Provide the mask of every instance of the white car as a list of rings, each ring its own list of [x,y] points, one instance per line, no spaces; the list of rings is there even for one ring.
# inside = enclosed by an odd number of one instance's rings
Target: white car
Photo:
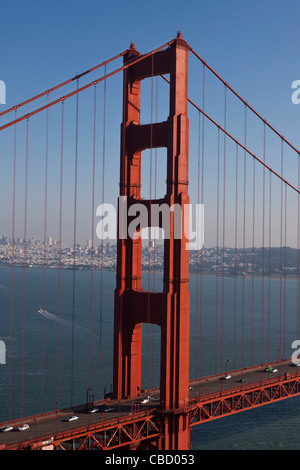
[[[277,369],[272,369],[272,373],[278,372],[277,371]]]
[[[143,399],[140,403],[143,404],[145,404],[149,402],[150,401],[150,397],[148,395],[147,397]]]
[[[13,430],[13,427],[11,426],[7,426],[3,428],[2,427],[1,432],[8,432]]]
[[[222,378],[225,380],[227,380],[231,378],[231,375],[226,375]]]
[[[16,428],[18,431],[23,431],[29,429],[29,425],[28,424],[24,424]]]
[[[91,415],[92,414],[97,412],[100,410],[97,408],[93,408],[88,411]]]
[[[78,417],[74,415],[72,416],[69,417],[69,419],[68,417],[66,421],[69,422],[73,421],[78,420]]]

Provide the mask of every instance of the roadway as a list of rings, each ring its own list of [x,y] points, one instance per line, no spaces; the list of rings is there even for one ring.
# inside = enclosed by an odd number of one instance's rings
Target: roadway
[[[97,423],[108,422],[125,416],[129,414],[144,411],[148,411],[149,408],[157,408],[159,405],[159,392],[155,392],[152,396],[151,402],[144,405],[140,403],[142,398],[135,400],[123,400],[119,402],[109,401],[103,404],[93,406],[98,410],[94,413],[89,413],[87,406],[81,407],[81,409],[65,411],[46,415],[47,416],[36,416],[28,419],[24,418],[21,422],[28,424],[29,428],[23,431],[18,431],[17,428],[21,423],[12,422],[13,430],[6,432],[0,432],[0,449],[2,444],[11,445],[25,441],[38,439],[40,442],[59,433],[69,432],[69,430],[76,431],[76,428],[89,427],[94,427]],[[72,415],[78,418],[73,421],[67,421]],[[2,423],[0,426],[2,430],[9,423]]]
[[[71,428],[73,432],[77,428],[92,427],[98,423],[110,421],[116,418],[122,418],[129,414],[149,410],[153,410],[159,407],[159,390],[149,391],[150,400],[145,405],[141,403],[143,396],[133,400],[111,401],[108,400],[94,405],[97,410],[95,413],[89,413],[86,406],[75,410],[61,411],[43,416],[37,416],[22,420],[22,423],[28,423],[29,429],[22,431],[17,431],[16,428],[20,423],[15,422],[11,424],[14,430],[7,432],[0,432],[0,449],[2,444],[9,445],[19,443],[25,441],[37,439],[41,441],[45,440],[59,433],[68,432]],[[228,371],[229,379],[225,380],[223,375],[218,375],[190,381],[189,399],[208,399],[213,395],[243,386],[247,387],[252,384],[257,383],[284,376],[285,374],[296,373],[300,375],[300,368],[295,367],[290,361],[283,361],[278,364],[271,364],[277,372],[265,372],[266,365],[238,371]],[[67,419],[74,414],[78,418],[74,421],[68,422]],[[0,426],[1,429],[9,423],[2,423]]]
[[[237,371],[232,371],[228,370],[228,375],[230,375],[230,379],[226,380],[224,378],[226,374],[221,374],[192,381],[190,383],[192,390],[190,390],[190,398],[200,397],[200,398],[219,393],[223,391],[229,390],[243,386],[247,387],[252,384],[284,376],[286,374],[294,374],[296,373],[300,375],[300,367],[296,367],[290,360],[285,360],[278,363],[271,363],[274,372],[266,372],[267,365],[256,366],[251,368]]]

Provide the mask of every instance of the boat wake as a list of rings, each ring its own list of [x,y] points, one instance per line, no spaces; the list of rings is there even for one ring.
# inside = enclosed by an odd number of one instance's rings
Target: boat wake
[[[50,320],[54,321],[58,323],[58,322],[66,327],[71,330],[74,326],[74,329],[79,330],[86,332],[88,331],[88,329],[72,323],[72,322],[61,318],[56,315],[41,308],[38,311],[39,314]]]

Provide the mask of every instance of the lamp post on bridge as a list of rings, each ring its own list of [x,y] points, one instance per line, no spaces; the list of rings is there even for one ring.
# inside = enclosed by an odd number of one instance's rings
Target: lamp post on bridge
[[[228,374],[228,365],[231,361],[232,360],[227,360],[226,363],[226,377]]]
[[[280,348],[277,352],[277,362],[279,365],[279,358],[280,354],[282,351]]]

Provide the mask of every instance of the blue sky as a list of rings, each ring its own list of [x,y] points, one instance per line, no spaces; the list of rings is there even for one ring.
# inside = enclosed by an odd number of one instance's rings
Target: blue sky
[[[1,56],[0,79],[5,81],[7,89],[7,106],[13,105],[66,79],[75,75],[129,47],[130,42],[134,41],[137,49],[143,53],[160,46],[176,36],[178,30],[182,31],[183,37],[200,56],[205,60],[253,107],[298,148],[300,144],[300,107],[291,103],[291,83],[300,78],[298,50],[300,3],[296,0],[281,1],[201,0],[196,0],[127,1],[113,0],[109,2],[97,0],[29,1],[19,1],[2,3],[0,36],[1,44]],[[10,228],[9,218],[5,219],[2,231],[9,234]],[[115,165],[110,168],[108,161],[107,171],[112,171],[117,181],[118,171]],[[36,166],[29,169],[33,181]],[[8,180],[11,176],[12,169],[8,168]],[[89,238],[85,232],[82,238]],[[20,224],[19,235],[23,232]],[[20,212],[22,198],[20,194]]]
[[[282,112],[288,111],[292,119],[299,114],[290,102],[290,83],[298,77],[297,45],[299,38],[298,16],[300,9],[299,2],[292,0],[286,2],[276,1],[203,0],[182,2],[177,0],[131,1],[71,0],[45,2],[28,0],[1,3],[1,79],[6,81],[8,103],[14,103],[77,73],[125,49],[133,41],[141,52],[152,50],[176,36],[177,30],[182,30],[184,37],[191,46],[248,100],[277,125],[282,126],[287,119],[281,119]],[[291,138],[297,138],[288,125],[283,131]]]

